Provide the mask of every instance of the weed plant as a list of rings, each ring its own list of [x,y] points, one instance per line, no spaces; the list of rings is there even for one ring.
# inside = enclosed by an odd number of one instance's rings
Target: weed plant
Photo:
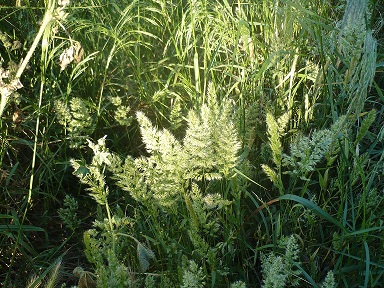
[[[117,1],[93,0],[75,1],[63,0],[5,1],[0,6],[0,286],[8,287],[248,287],[382,287],[384,271],[383,252],[383,121],[383,3],[375,0],[321,1],[307,0],[218,1],[214,0],[149,0]]]

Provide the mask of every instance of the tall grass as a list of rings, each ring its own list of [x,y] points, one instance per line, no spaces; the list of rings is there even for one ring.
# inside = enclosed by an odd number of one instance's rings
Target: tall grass
[[[266,1],[164,0],[120,1],[87,0],[79,1],[7,1],[0,8],[0,60],[1,66],[0,145],[0,283],[7,287],[54,286],[56,279],[67,285],[96,285],[103,287],[253,287],[293,286],[329,287],[336,283],[341,287],[379,287],[384,272],[382,229],[382,147],[383,55],[380,17],[383,8],[379,1]],[[78,280],[71,272],[75,267],[80,272]],[[16,273],[31,270],[29,275]]]

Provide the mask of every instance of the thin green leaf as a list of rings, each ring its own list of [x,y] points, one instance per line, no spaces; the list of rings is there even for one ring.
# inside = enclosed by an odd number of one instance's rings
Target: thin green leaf
[[[370,256],[369,249],[368,245],[366,241],[364,241],[365,257],[365,266],[366,264],[365,274],[364,287],[368,287],[369,278],[370,272]]]
[[[282,200],[289,200],[294,201],[301,204],[307,208],[311,210],[316,214],[326,220],[327,220],[332,223],[336,226],[343,230],[343,231],[348,233],[347,229],[338,221],[321,208],[311,201],[302,197],[295,195],[291,194],[288,194],[281,196],[277,199]]]

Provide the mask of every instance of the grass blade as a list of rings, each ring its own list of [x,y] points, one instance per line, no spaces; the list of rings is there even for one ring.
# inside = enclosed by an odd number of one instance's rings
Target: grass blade
[[[338,221],[321,208],[311,201],[302,197],[295,195],[291,194],[288,194],[281,196],[277,199],[282,200],[290,200],[298,203],[313,211],[316,214],[326,220],[327,220],[332,223],[343,231],[348,233],[347,229]]]
[[[366,241],[364,241],[365,257],[365,267],[366,265],[365,274],[364,287],[368,287],[369,278],[370,272],[370,256],[369,249],[368,245]]]

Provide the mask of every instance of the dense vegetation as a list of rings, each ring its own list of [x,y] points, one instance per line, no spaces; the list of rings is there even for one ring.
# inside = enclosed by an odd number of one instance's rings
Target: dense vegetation
[[[0,10],[0,286],[5,287],[325,287],[383,287],[384,279],[384,153],[384,73],[383,3],[375,0],[321,1],[315,0],[262,0],[258,1],[212,0],[78,0],[3,0]]]

